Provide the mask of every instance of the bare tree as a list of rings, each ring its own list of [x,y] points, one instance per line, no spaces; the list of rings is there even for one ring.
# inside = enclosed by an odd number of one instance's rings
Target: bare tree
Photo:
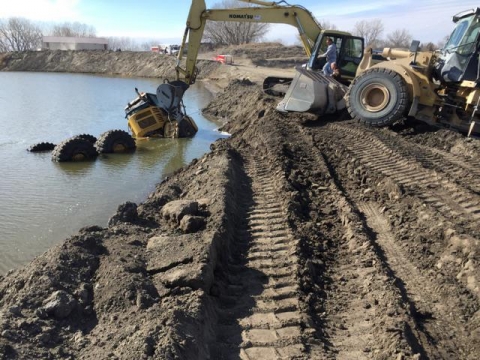
[[[401,29],[403,30],[396,30],[391,33],[387,35],[387,39],[386,46],[394,48],[409,48],[412,41],[412,35],[405,29]]]
[[[40,47],[42,39],[42,33],[39,27],[27,19],[14,17],[6,19],[0,19],[0,51],[6,52],[7,51],[18,51],[35,50]]]
[[[431,42],[429,42],[424,45],[422,45],[422,50],[429,51],[433,51],[438,49],[439,48],[438,45],[435,44]]]
[[[319,24],[322,29],[329,30],[338,30],[338,27],[334,24],[333,24],[326,20],[321,20],[319,23]]]
[[[72,37],[96,37],[96,29],[92,26],[85,24],[77,22],[70,23],[66,22],[59,25],[54,25],[50,33],[51,36]]]
[[[236,45],[240,44],[256,42],[266,35],[269,29],[269,24],[253,22],[220,22],[210,21],[206,23],[204,35],[204,39],[216,45],[227,44]],[[245,7],[247,5],[236,0],[224,0],[220,3],[215,4],[212,8],[222,9],[221,8],[229,9],[241,7]]]
[[[376,20],[367,21],[363,20],[356,23],[352,32],[357,36],[364,37],[366,46],[376,46],[377,41],[379,41],[380,37],[384,30],[384,25],[380,19],[374,19]]]

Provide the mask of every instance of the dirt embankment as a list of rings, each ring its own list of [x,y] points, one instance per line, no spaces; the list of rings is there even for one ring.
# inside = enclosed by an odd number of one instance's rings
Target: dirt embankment
[[[137,52],[123,51],[119,52],[109,51],[36,51],[22,52],[0,53],[0,71],[22,71],[55,72],[86,73],[110,75],[116,75],[132,77],[154,77],[174,79],[175,75],[175,57],[168,55],[150,52]],[[199,68],[202,70],[205,63],[199,61]],[[209,72],[207,69],[201,73]]]
[[[90,73],[96,74],[115,75],[134,77],[156,77],[174,79],[175,72],[176,57],[166,54],[150,52],[114,51],[35,51],[0,53],[0,71],[28,71],[51,72]],[[278,44],[264,43],[266,44],[251,44],[240,47],[229,47],[218,49],[212,52],[200,52],[198,66],[200,71],[198,79],[206,76],[219,65],[211,61],[216,54],[233,54],[236,65],[249,64],[256,66],[266,66],[280,68],[289,68],[306,62],[306,58],[301,47],[293,46],[286,47]]]
[[[480,273],[479,269],[480,203],[478,144],[450,131],[433,129],[410,122],[386,129],[370,129],[348,120],[332,118],[317,119],[307,114],[278,114],[274,109],[279,99],[262,94],[260,84],[242,77],[225,88],[204,111],[207,115],[229,119],[225,127],[233,136],[213,143],[210,152],[164,180],[142,204],[123,203],[105,227],[87,227],[22,268],[11,272],[0,280],[0,355],[5,359],[349,359],[477,359],[480,352]],[[210,78],[244,73],[245,65],[236,69],[223,67]]]

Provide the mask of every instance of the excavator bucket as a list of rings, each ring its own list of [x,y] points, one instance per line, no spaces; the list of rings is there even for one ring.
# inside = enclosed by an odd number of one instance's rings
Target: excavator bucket
[[[176,81],[166,82],[158,86],[156,93],[157,96],[158,106],[166,111],[170,117],[174,119],[179,123],[183,120],[184,115],[182,112],[181,107],[184,93],[188,89],[189,85],[183,81],[177,80]]]
[[[330,76],[326,76],[322,73],[318,71],[309,70],[304,67],[296,67],[296,74],[286,93],[284,98],[275,109],[280,112],[311,112],[320,115],[327,114],[331,114],[343,109],[346,107],[344,96],[346,94],[348,87]]]

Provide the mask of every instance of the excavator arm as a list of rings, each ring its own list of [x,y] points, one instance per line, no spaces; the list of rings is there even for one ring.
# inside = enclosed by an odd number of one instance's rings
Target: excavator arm
[[[188,85],[193,84],[198,73],[196,66],[197,57],[205,27],[207,21],[240,22],[287,24],[297,28],[307,57],[310,57],[317,38],[321,34],[322,29],[313,16],[308,10],[298,5],[288,6],[279,5],[275,2],[270,2],[258,0],[240,0],[240,1],[257,5],[256,7],[250,7],[226,9],[207,9],[204,0],[192,0],[192,1],[180,50],[178,54],[176,67],[177,79],[183,81]],[[184,68],[182,65],[184,50],[188,43],[188,49]]]

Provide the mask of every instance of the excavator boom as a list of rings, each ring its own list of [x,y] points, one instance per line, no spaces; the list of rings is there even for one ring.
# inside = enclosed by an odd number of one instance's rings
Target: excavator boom
[[[297,28],[307,57],[311,56],[313,47],[318,37],[322,32],[322,28],[308,10],[300,6],[281,6],[274,2],[270,2],[255,0],[239,0],[248,3],[261,6],[226,9],[207,9],[204,0],[192,0],[191,6],[187,20],[181,47],[177,59],[176,71],[177,73],[177,80],[183,80],[189,85],[194,83],[198,72],[196,66],[198,53],[205,27],[207,21],[240,22],[286,24]],[[184,55],[184,50],[188,43],[188,50],[184,67],[182,67],[182,62]]]

